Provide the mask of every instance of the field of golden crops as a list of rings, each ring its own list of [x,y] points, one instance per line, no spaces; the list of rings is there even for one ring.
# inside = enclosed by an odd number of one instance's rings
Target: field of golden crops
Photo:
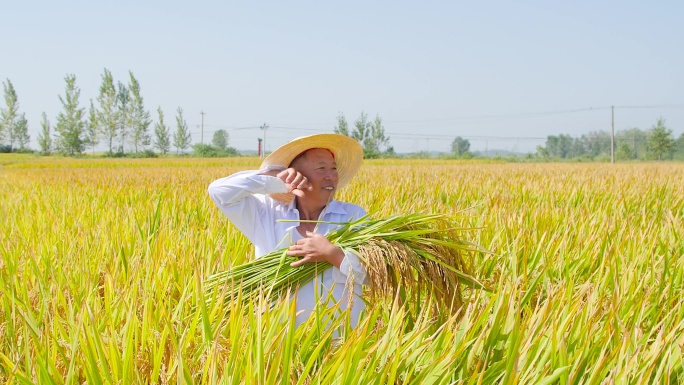
[[[64,159],[0,154],[0,361],[0,383],[21,384],[177,383],[422,384],[479,383],[563,384],[684,383],[684,164],[666,163],[626,164],[508,164],[429,160],[367,160],[358,176],[336,198],[360,204],[377,218],[396,213],[435,212],[458,215],[464,227],[474,227],[462,237],[493,252],[469,255],[476,276],[490,285],[493,291],[465,290],[466,304],[455,317],[441,317],[427,311],[410,318],[403,307],[370,311],[356,329],[332,343],[329,332],[310,321],[292,333],[286,301],[266,313],[232,304],[228,317],[218,301],[205,301],[204,278],[252,258],[251,244],[216,210],[205,191],[210,181],[237,171],[259,167],[259,159]]]

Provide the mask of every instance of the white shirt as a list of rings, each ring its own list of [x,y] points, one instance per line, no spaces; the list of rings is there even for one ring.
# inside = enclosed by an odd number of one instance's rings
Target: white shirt
[[[287,247],[302,237],[296,229],[299,225],[299,212],[296,207],[294,198],[290,203],[284,203],[273,199],[265,194],[288,192],[284,182],[278,178],[266,175],[259,175],[260,171],[243,171],[212,182],[208,188],[209,194],[216,205],[229,219],[254,245],[257,258],[275,250]],[[329,292],[343,311],[349,306],[347,287],[352,287],[355,295],[352,301],[350,320],[353,328],[357,323],[361,312],[366,306],[361,297],[363,284],[366,280],[367,273],[357,256],[351,252],[345,251],[345,256],[339,268],[333,267],[327,269],[313,280],[300,287],[297,292],[297,315],[296,324],[299,325],[308,318],[316,306],[317,298],[327,299]],[[362,217],[367,213],[358,205],[332,200],[322,212],[318,220],[330,222],[347,222]],[[333,224],[319,223],[315,232],[325,235],[337,226]],[[295,222],[278,222],[278,220],[292,220]]]

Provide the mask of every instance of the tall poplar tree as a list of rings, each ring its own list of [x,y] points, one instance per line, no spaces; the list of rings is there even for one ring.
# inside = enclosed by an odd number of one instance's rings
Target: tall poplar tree
[[[4,142],[6,138],[9,139],[10,151],[14,143],[16,131],[16,126],[18,115],[18,100],[16,92],[11,82],[8,78],[3,84],[5,105],[5,108],[0,109],[0,145]]]
[[[43,155],[50,155],[52,151],[52,142],[50,130],[50,124],[48,120],[47,116],[45,112],[42,113],[41,127],[41,131],[37,138],[40,151]]]
[[[350,136],[356,139],[362,144],[364,151],[364,157],[369,158],[374,158],[379,156],[381,152],[381,147],[387,145],[389,141],[389,138],[385,136],[385,131],[381,119],[377,114],[374,122],[369,122],[367,115],[362,111],[360,116],[354,123],[354,129]]]
[[[130,92],[127,86],[119,81],[118,84],[118,90],[117,94],[119,115],[118,130],[120,142],[119,153],[125,153],[125,145],[129,134],[131,121],[129,106],[130,98]]]
[[[337,124],[334,128],[334,133],[352,137],[360,142],[364,151],[364,157],[369,158],[373,158],[377,157],[382,153],[381,149],[388,145],[390,138],[385,136],[385,130],[381,119],[378,114],[373,122],[368,122],[368,115],[362,111],[359,117],[354,123],[354,128],[350,131],[346,119],[342,113],[340,112],[337,118]],[[390,147],[386,153],[394,152],[393,148]]]
[[[94,148],[99,144],[100,136],[101,131],[99,125],[99,120],[97,111],[94,106],[93,100],[91,98],[90,102],[89,115],[87,123],[85,132],[86,144],[91,147],[93,155],[94,153]]]
[[[98,126],[108,146],[109,152],[109,156],[113,156],[114,141],[118,135],[119,121],[119,111],[117,94],[112,75],[110,71],[105,68],[102,77],[102,81],[99,94],[97,98],[99,105],[99,109],[97,113],[98,119]]]
[[[30,141],[30,136],[28,133],[28,123],[24,113],[22,113],[17,120],[14,129],[14,137],[16,140],[20,150],[26,149],[28,144]]]
[[[140,93],[140,87],[139,83],[130,70],[129,72],[130,80],[129,87],[130,95],[129,112],[131,132],[131,141],[134,147],[135,152],[138,153],[138,146],[140,145],[144,147],[150,145],[150,137],[148,129],[151,122],[149,112],[145,110],[144,106],[143,99]]]
[[[178,153],[180,153],[180,150],[185,150],[190,146],[191,140],[191,135],[188,129],[187,124],[183,117],[183,110],[178,106],[176,120],[177,125],[177,129],[173,137],[173,143],[176,148]]]
[[[348,136],[350,136],[348,128],[348,124],[344,115],[340,112],[337,118],[337,124],[334,128],[334,133],[343,135]]]
[[[55,130],[57,134],[56,140],[61,151],[70,155],[74,155],[81,154],[84,149],[84,128],[85,124],[83,120],[84,108],[79,108],[79,103],[80,89],[75,85],[76,79],[76,75],[69,74],[65,77],[66,85],[65,97],[59,96],[60,101],[63,107],[63,111],[58,114]]]
[[[376,114],[375,120],[371,123],[370,128],[370,137],[372,138],[370,142],[370,150],[374,153],[378,155],[382,152],[389,142],[389,137],[385,136],[385,131],[384,126],[380,117]]]
[[[155,138],[154,145],[162,154],[166,154],[170,149],[170,133],[168,128],[164,122],[164,116],[161,107],[158,107],[157,111],[158,113],[158,123],[155,124]]]

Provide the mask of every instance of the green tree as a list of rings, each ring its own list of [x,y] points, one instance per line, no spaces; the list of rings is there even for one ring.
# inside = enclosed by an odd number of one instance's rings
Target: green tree
[[[22,113],[17,120],[14,129],[14,136],[19,146],[19,149],[22,150],[26,149],[27,146],[30,141],[30,136],[28,133],[28,123],[25,117],[25,113]]]
[[[161,107],[158,107],[157,111],[159,120],[155,125],[155,137],[154,146],[163,154],[169,153],[170,145],[170,133],[168,128],[164,122],[164,116]]]
[[[48,120],[47,116],[44,111],[42,114],[41,128],[41,132],[39,134],[37,139],[41,154],[46,155],[50,155],[52,151],[52,144],[50,128],[50,124]]]
[[[656,123],[649,132],[649,153],[653,159],[660,160],[671,158],[675,148],[675,141],[672,135],[672,131],[665,126],[665,121],[663,118],[659,118]]]
[[[221,150],[217,148],[212,145],[198,143],[193,145],[192,144],[193,152],[193,156],[200,157],[220,157],[237,156],[238,152],[235,148],[227,146],[225,150]]]
[[[460,157],[466,156],[469,152],[470,146],[470,142],[466,139],[461,138],[463,137],[457,136],[452,142],[451,146],[451,150],[454,155]]]
[[[93,154],[95,147],[99,142],[100,133],[101,131],[99,127],[99,120],[97,112],[91,98],[90,102],[89,115],[86,125],[85,132],[85,145],[91,147]]]
[[[190,146],[191,140],[191,135],[188,129],[187,124],[183,117],[183,110],[178,106],[176,120],[177,125],[177,129],[173,136],[173,144],[179,154],[181,150],[186,150]]]
[[[117,95],[119,115],[118,127],[118,131],[120,142],[120,144],[118,152],[122,154],[125,153],[125,145],[130,130],[131,120],[131,112],[129,108],[130,94],[128,87],[119,81],[118,84],[118,90]]]
[[[673,159],[680,160],[684,160],[684,133],[682,133],[676,141],[675,145],[675,149]]]
[[[6,107],[0,110],[0,144],[2,144],[7,137],[9,140],[10,152],[15,140],[17,117],[18,119],[18,100],[16,92],[11,82],[8,78],[7,81],[3,82],[4,96]]]
[[[66,85],[65,97],[59,96],[60,101],[63,107],[63,111],[58,114],[55,130],[57,134],[56,141],[62,152],[72,155],[81,154],[84,148],[84,142],[83,133],[85,124],[83,120],[84,109],[78,106],[79,103],[80,89],[75,85],[76,75],[70,74],[65,77]]]
[[[229,138],[228,133],[224,130],[220,129],[216,131],[215,131],[212,138],[212,146],[221,151],[225,151],[226,150],[228,146]]]
[[[362,110],[360,117],[354,122],[354,129],[351,136],[356,139],[362,144],[364,151],[364,157],[369,158],[373,158],[378,157],[381,153],[381,148],[388,144],[389,138],[385,136],[385,130],[380,117],[376,115],[374,122],[369,122],[366,114]]]
[[[631,129],[621,130],[616,133],[615,138],[617,149],[623,143],[627,144],[630,148],[634,159],[645,159],[648,147],[648,133],[637,128],[629,128]]]
[[[132,73],[129,70],[130,80],[129,86],[130,94],[129,115],[132,132],[131,138],[136,154],[138,151],[138,146],[140,145],[144,147],[150,145],[150,136],[148,130],[149,126],[151,123],[149,112],[145,110],[144,106],[143,99],[140,93],[140,87],[139,83]]]
[[[350,136],[360,141],[363,146],[366,139],[370,134],[369,123],[367,119],[367,114],[362,111],[360,116],[354,123],[354,128]],[[364,153],[366,149],[364,145]]]
[[[550,154],[548,150],[545,146],[538,145],[536,149],[536,154],[538,157],[547,159],[550,158]]]
[[[111,72],[105,68],[102,77],[102,81],[99,94],[97,98],[99,105],[99,109],[97,113],[98,121],[98,128],[104,137],[109,149],[109,156],[113,156],[114,142],[118,135],[120,110],[119,112],[117,93]]]
[[[165,125],[164,120],[164,115],[160,106],[157,110],[159,119],[155,126],[155,138],[154,145],[163,155],[169,152],[171,144],[169,128]]]
[[[350,136],[348,128],[348,124],[344,115],[340,112],[337,118],[337,124],[334,128],[334,132],[337,134],[345,135],[346,136]]]
[[[587,154],[594,158],[604,155],[610,156],[611,150],[611,134],[606,131],[592,131],[587,134],[583,135],[580,139],[585,149]]]
[[[635,156],[632,148],[628,143],[624,142],[619,142],[615,153],[615,158],[618,160],[631,160],[635,158]]]
[[[558,136],[548,136],[545,146],[549,157],[554,158],[558,158],[563,159],[570,158],[574,157],[575,141],[568,135],[562,134]]]
[[[346,119],[342,113],[338,113],[337,124],[334,128],[335,133],[352,137],[360,142],[364,151],[364,157],[369,158],[373,158],[377,157],[382,153],[382,149],[389,144],[389,137],[385,137],[385,130],[381,119],[377,114],[374,122],[369,122],[367,114],[362,111],[360,117],[355,121],[353,130],[350,132]]]
[[[375,152],[379,153],[383,152],[386,147],[389,143],[390,138],[385,135],[385,129],[381,119],[377,114],[375,119],[371,125],[371,133],[372,141],[369,142]]]
[[[573,155],[573,157],[578,158],[582,157],[586,155],[586,150],[581,140],[581,138],[573,138],[572,140],[571,151]]]

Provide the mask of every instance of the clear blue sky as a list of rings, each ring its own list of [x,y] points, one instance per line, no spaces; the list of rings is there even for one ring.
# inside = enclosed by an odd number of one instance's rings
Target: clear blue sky
[[[615,108],[615,131],[633,127],[648,129],[662,116],[677,137],[684,131],[684,4],[680,1],[493,1],[489,2],[427,1],[272,1],[229,2],[225,1],[1,1],[0,80],[10,79],[19,95],[20,111],[26,113],[35,149],[43,110],[53,125],[62,107],[57,96],[64,94],[66,74],[76,75],[83,108],[97,96],[104,68],[110,69],[116,81],[127,83],[129,69],[139,79],[145,104],[156,122],[156,107],[162,107],[167,124],[175,126],[176,107],[182,107],[196,143],[200,141],[201,110],[205,112],[204,142],[210,142],[212,131],[221,128],[230,132],[230,146],[252,150],[263,133],[257,126],[267,122],[266,143],[268,151],[297,136],[332,131],[339,113],[343,113],[351,125],[363,110],[372,118],[379,114],[395,151],[448,151],[454,136],[469,138],[473,149],[533,150],[548,135],[564,133],[576,136],[595,130],[610,130],[610,106],[661,106],[646,108]]]

